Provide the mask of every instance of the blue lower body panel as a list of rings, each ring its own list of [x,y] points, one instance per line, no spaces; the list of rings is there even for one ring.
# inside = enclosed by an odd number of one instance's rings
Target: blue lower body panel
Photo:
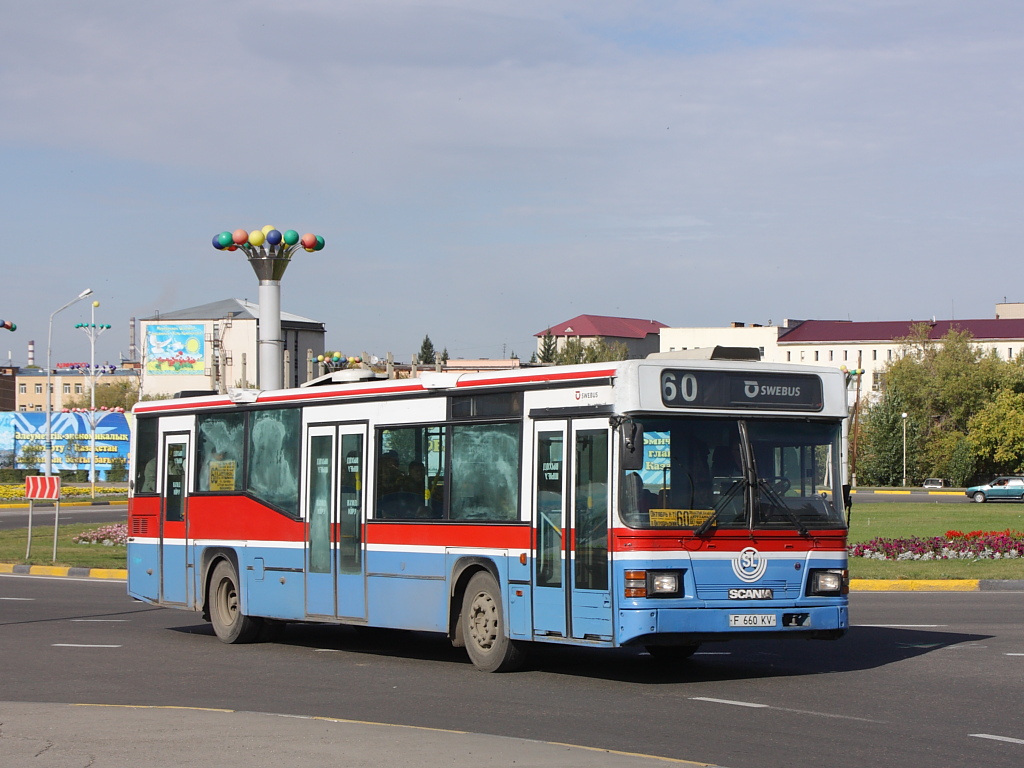
[[[690,635],[695,642],[705,640],[720,640],[789,635],[828,638],[839,637],[848,627],[848,610],[845,604],[821,606],[752,606],[748,604],[742,607],[714,608],[674,608],[622,609],[617,612],[617,640],[620,645],[684,642]],[[774,626],[757,625],[731,626],[730,615],[739,616],[774,616]]]

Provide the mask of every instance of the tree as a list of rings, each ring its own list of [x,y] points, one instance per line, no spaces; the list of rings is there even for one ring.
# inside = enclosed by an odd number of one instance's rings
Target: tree
[[[887,391],[879,401],[867,409],[864,415],[857,470],[858,482],[867,485],[901,485],[903,481],[904,443],[904,425],[906,429],[906,461],[908,480],[918,476],[917,462],[919,433],[916,421],[908,414],[906,426],[902,415],[906,410],[902,397],[896,391]]]
[[[966,442],[971,418],[987,405],[1004,388],[1024,393],[1024,368],[1019,360],[1009,363],[1000,359],[990,350],[980,351],[970,333],[952,329],[939,340],[930,339],[931,325],[925,322],[914,326],[908,336],[901,340],[901,354],[887,365],[884,374],[884,398],[895,397],[908,415],[908,462],[915,466],[914,476],[967,477],[973,474],[972,443]],[[858,438],[885,442],[885,434],[874,436],[872,430],[881,424],[877,420],[865,425]],[[859,480],[865,478],[858,467]]]
[[[562,349],[555,354],[552,362],[558,365],[564,365],[624,360],[628,355],[628,348],[623,342],[608,342],[601,337],[589,342],[585,342],[578,338],[569,338]]]
[[[426,365],[435,363],[436,352],[433,344],[430,339],[429,335],[425,335],[418,354],[418,359],[420,363]]]
[[[100,379],[95,390],[95,404],[97,408],[109,408],[120,407],[129,412],[133,405],[139,401],[139,383],[137,379],[120,378],[106,384]],[[63,406],[67,408],[87,408],[91,406],[90,392],[86,391],[82,394],[63,400]]]
[[[555,357],[557,350],[557,343],[549,328],[543,336],[541,342],[541,347],[537,358],[540,363],[551,363],[555,362]]]
[[[971,418],[968,440],[978,461],[978,469],[992,474],[1021,474],[1024,470],[1024,394],[1002,388],[993,400]]]

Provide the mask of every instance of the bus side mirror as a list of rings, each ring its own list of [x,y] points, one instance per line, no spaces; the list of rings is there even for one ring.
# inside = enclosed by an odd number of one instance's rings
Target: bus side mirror
[[[627,420],[620,425],[620,465],[623,470],[643,470],[644,452],[643,424]]]

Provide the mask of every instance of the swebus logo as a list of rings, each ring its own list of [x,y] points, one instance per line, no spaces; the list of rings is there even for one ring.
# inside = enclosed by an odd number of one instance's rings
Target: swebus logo
[[[733,571],[740,580],[746,583],[754,583],[763,577],[767,568],[767,560],[761,557],[759,551],[752,547],[748,547],[742,550],[732,562]]]

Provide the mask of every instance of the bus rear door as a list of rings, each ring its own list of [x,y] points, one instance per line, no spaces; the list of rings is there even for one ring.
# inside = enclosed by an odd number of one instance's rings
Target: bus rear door
[[[191,482],[190,435],[186,434],[165,434],[163,447],[161,523],[160,528],[160,543],[161,603],[187,604],[189,596],[190,572],[190,548],[188,544],[188,491]]]
[[[364,506],[364,477],[365,425],[318,424],[307,427],[305,476],[306,488],[304,513],[307,527],[305,566],[306,576],[306,614],[312,617],[348,618],[365,619],[366,613],[362,532],[362,514]]]
[[[536,422],[534,431],[535,567],[533,596],[535,633],[540,636],[603,640],[612,638],[612,611],[608,554],[609,477],[610,473],[609,428],[607,419],[579,419],[571,422],[551,421]]]

